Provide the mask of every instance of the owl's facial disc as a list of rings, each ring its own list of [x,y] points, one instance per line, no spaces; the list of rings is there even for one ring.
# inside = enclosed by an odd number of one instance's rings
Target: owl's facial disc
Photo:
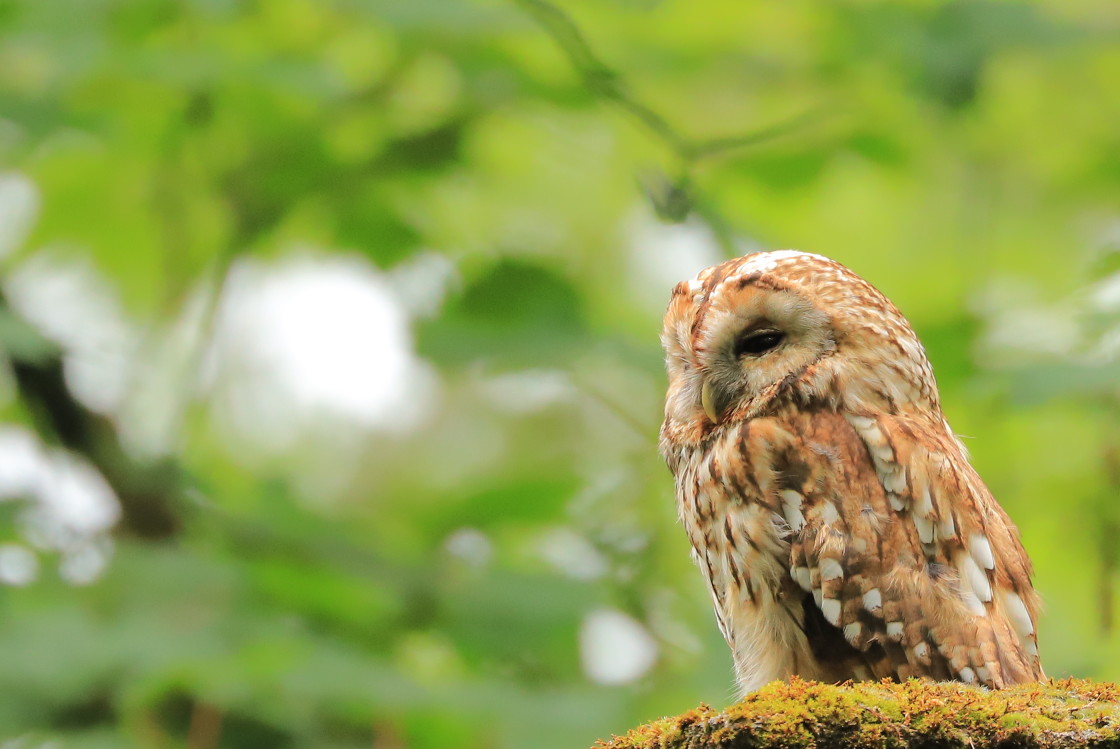
[[[731,355],[744,371],[756,364],[758,359],[778,349],[787,338],[786,333],[768,320],[761,320],[749,326],[735,337],[731,349]],[[705,413],[712,422],[718,424],[721,420],[730,399],[734,394],[732,390],[718,387],[714,384],[712,377],[704,378],[701,389],[701,403]]]
[[[803,370],[822,356],[835,349],[834,333],[828,317],[802,296],[792,291],[744,287],[722,300],[718,308],[708,313],[702,339],[704,372],[699,395],[700,406],[707,418],[718,425],[732,407],[754,398],[772,385]]]

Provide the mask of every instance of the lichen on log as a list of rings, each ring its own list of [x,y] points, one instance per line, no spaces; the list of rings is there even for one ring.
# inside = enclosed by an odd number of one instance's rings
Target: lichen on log
[[[903,683],[865,682],[830,685],[796,679],[768,685],[721,712],[704,705],[676,717],[661,719],[631,730],[627,735],[596,743],[595,749],[868,749],[1051,749],[1059,747],[1120,747],[1120,685],[1071,679],[993,690],[952,682],[907,681]]]

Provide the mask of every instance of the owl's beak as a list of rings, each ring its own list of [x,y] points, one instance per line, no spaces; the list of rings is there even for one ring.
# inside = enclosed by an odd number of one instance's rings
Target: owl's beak
[[[701,398],[701,403],[705,412],[714,425],[720,422],[721,410],[717,406],[717,401],[711,383],[706,380],[702,383]]]

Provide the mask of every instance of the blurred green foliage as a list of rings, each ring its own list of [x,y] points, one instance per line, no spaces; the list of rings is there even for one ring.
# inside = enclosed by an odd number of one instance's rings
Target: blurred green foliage
[[[794,247],[836,257],[879,286],[912,319],[936,367],[947,412],[990,487],[1020,526],[1046,603],[1040,646],[1049,674],[1120,679],[1120,642],[1113,621],[1120,525],[1120,407],[1115,260],[1120,234],[1120,11],[1112,0],[995,1],[537,0],[0,0],[0,166],[34,186],[37,208],[25,234],[0,204],[0,253],[12,279],[45,256],[100,280],[137,336],[131,360],[117,375],[124,394],[109,407],[84,397],[71,380],[75,341],[4,309],[0,339],[10,363],[1,383],[2,418],[85,457],[110,483],[123,508],[104,571],[79,585],[63,580],[23,509],[0,514],[3,539],[35,549],[42,568],[33,582],[0,588],[0,736],[5,747],[577,747],[703,700],[721,706],[732,698],[730,662],[674,514],[670,477],[655,454],[663,384],[657,328],[669,288],[710,261],[758,247]],[[410,304],[434,286],[438,303],[410,311],[407,336],[435,384],[415,396],[402,389],[377,424],[316,413],[295,440],[263,447],[235,428],[205,374],[233,270],[281,263],[294,253],[360,261]],[[581,660],[601,611],[619,613],[657,648],[653,666],[597,682]],[[426,400],[424,416],[393,427],[414,396]],[[351,334],[336,345],[360,351],[372,341]],[[164,440],[137,436],[161,416]],[[152,381],[171,383],[137,402]],[[45,388],[65,371],[70,388]]]

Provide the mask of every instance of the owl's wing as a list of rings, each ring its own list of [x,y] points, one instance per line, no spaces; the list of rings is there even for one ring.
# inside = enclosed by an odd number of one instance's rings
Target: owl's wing
[[[1042,678],[1034,625],[1039,602],[1030,582],[1031,567],[1016,530],[967,461],[964,450],[942,422],[933,423],[901,416],[845,416],[831,411],[804,415],[796,427],[800,450],[788,452],[780,473],[780,508],[790,527],[790,571],[805,595],[801,625],[816,656],[843,660],[856,678],[924,676],[981,683],[994,687]]]

